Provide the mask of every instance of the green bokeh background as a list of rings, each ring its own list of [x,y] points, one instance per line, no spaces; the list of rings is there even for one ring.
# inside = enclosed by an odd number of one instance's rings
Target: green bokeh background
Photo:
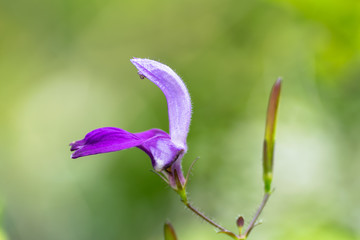
[[[360,240],[360,2],[355,0],[154,0],[0,0],[0,240],[97,240],[134,239],[163,240],[163,225],[167,219],[172,222],[180,240],[230,239],[225,235],[216,234],[214,229],[185,209],[174,192],[152,173],[149,159],[142,151],[135,149],[71,160],[68,144],[83,137],[88,131],[105,126],[120,127],[133,132],[154,128],[168,129],[166,102],[160,90],[148,80],[140,80],[129,58],[143,57],[161,61],[174,69],[187,84],[193,101],[193,116],[188,141],[189,150],[184,160],[184,169],[199,155],[188,189],[194,204],[234,231],[236,217],[241,213],[249,222],[262,198],[261,165],[261,151],[267,101],[271,86],[279,75],[284,78],[278,121],[274,186],[276,190],[262,216],[264,224],[255,229],[249,239],[276,240],[316,239],[321,240]]]

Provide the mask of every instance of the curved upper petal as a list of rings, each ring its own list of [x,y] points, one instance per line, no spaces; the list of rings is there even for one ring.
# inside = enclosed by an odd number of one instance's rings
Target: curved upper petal
[[[174,143],[182,148],[186,151],[187,148],[186,141],[187,136],[191,119],[191,102],[189,93],[185,85],[181,79],[172,69],[165,65],[156,61],[147,59],[133,58],[131,61],[139,71],[140,76],[146,77],[160,88],[164,94],[167,100],[168,107],[170,136],[173,142]]]

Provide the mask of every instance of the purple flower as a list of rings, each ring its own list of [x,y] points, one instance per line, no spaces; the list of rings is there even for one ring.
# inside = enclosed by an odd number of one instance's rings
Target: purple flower
[[[152,129],[138,133],[131,133],[119,128],[107,127],[96,129],[88,133],[85,138],[71,143],[72,158],[76,158],[90,155],[118,151],[129,148],[136,147],[148,154],[151,159],[152,165],[155,171],[164,173],[172,187],[176,188],[176,176],[183,186],[185,182],[181,169],[181,160],[187,150],[186,140],[191,119],[191,100],[187,88],[179,76],[170,67],[152,60],[135,58],[130,60],[136,67],[141,78],[147,78],[160,88],[165,95],[168,104],[169,126],[170,135],[161,129]]]

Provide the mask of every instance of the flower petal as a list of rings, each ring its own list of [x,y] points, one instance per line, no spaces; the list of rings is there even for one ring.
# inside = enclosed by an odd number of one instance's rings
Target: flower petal
[[[169,134],[164,131],[160,129],[151,129],[143,132],[135,133],[136,136],[146,141],[147,140],[154,137],[164,137],[170,139],[170,138]]]
[[[75,151],[71,157],[75,159],[76,158],[91,155],[110,152],[117,151],[129,148],[138,146],[144,142],[144,139],[139,136],[118,128],[110,127],[106,127],[104,128],[100,128],[92,131],[87,134],[84,139],[70,143],[71,151]]]
[[[175,145],[169,137],[156,136],[150,139],[149,139],[139,146],[138,147],[147,153],[150,157],[152,162],[153,168],[157,171],[161,171],[167,168],[173,164],[178,158],[184,150],[184,149]]]
[[[174,143],[182,148],[186,151],[187,148],[186,141],[187,136],[191,119],[191,102],[189,93],[185,85],[181,79],[172,69],[165,65],[154,60],[134,58],[131,61],[139,71],[140,76],[147,78],[159,87],[165,95],[168,104],[169,124],[170,135],[173,142]]]
[[[117,151],[134,147],[137,147],[147,153],[151,159],[153,167],[156,171],[161,171],[171,165],[177,158],[184,149],[177,147],[171,140],[169,135],[165,132],[159,129],[150,129],[150,130],[138,133],[131,133],[119,128],[106,127],[104,128],[100,128],[92,131],[87,134],[84,139],[70,143],[71,151],[76,151],[72,154],[72,158],[76,158],[103,153]]]

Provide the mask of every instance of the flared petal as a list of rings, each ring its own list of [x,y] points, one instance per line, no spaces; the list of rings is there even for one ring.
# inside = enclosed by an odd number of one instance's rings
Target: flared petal
[[[137,68],[141,77],[146,77],[160,88],[164,94],[167,100],[168,107],[170,136],[173,143],[186,151],[187,147],[186,140],[191,119],[191,102],[189,93],[185,85],[181,79],[172,69],[165,65],[154,60],[134,58],[130,60]]]
[[[159,129],[150,129],[150,130],[138,133],[131,133],[119,128],[109,127],[101,128],[92,131],[87,134],[84,139],[70,143],[71,151],[76,151],[72,154],[72,158],[76,158],[103,153],[112,152],[135,147],[139,148],[149,155],[154,169],[157,171],[161,171],[171,165],[177,158],[183,150],[183,149],[176,146],[171,140],[169,135],[165,132]]]
[[[138,146],[144,142],[144,139],[136,135],[126,131],[122,129],[111,127],[104,127],[92,131],[87,134],[84,139],[70,143],[71,151],[75,151],[71,157],[75,159],[75,158],[104,153],[116,151]]]

